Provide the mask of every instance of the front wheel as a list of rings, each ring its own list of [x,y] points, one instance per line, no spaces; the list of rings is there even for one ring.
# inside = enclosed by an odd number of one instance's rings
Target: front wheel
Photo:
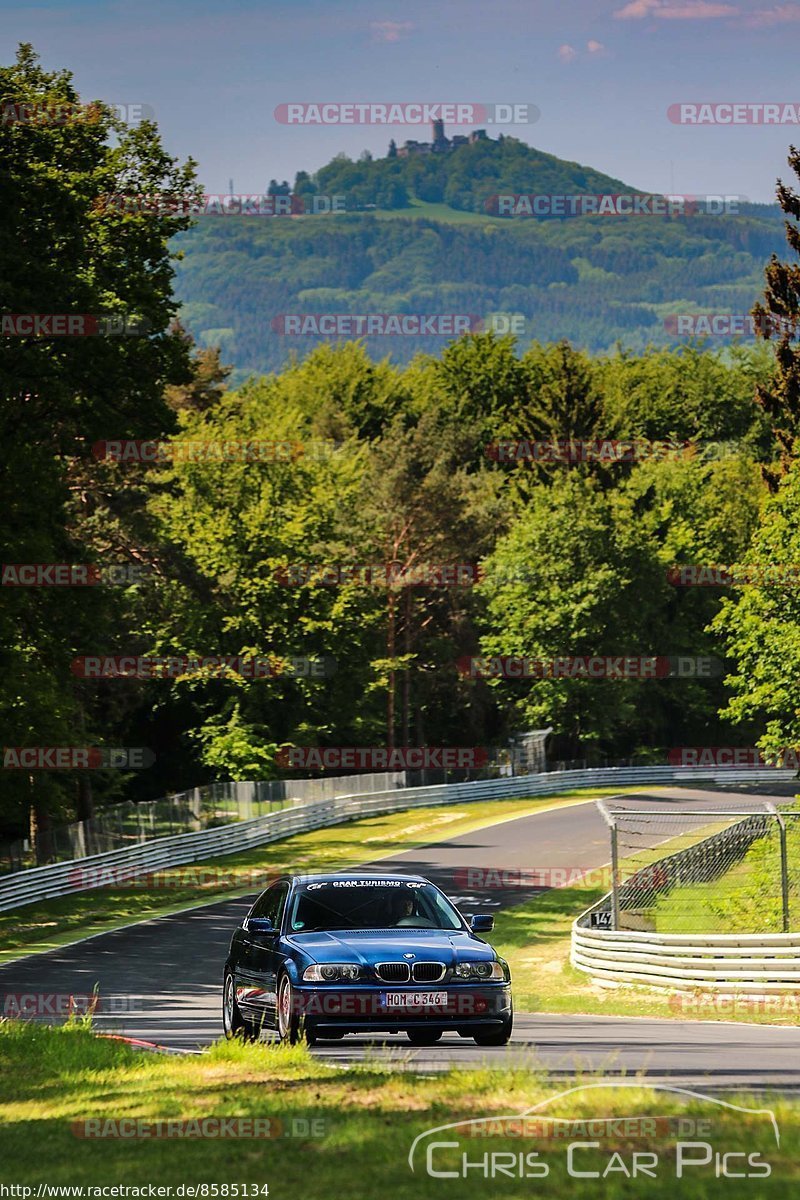
[[[306,1042],[309,1046],[313,1045],[317,1039],[313,1031],[307,1027],[301,1029],[301,1023],[299,1015],[295,1010],[296,1006],[291,981],[288,975],[284,974],[281,978],[278,989],[277,1006],[277,1017],[278,1031],[281,1041],[291,1045],[296,1045],[304,1034]]]
[[[513,1025],[513,1019],[509,1018],[498,1030],[492,1030],[474,1034],[474,1040],[477,1045],[489,1047],[498,1047],[506,1045],[511,1038]]]
[[[223,1002],[222,1007],[223,1029],[226,1039],[230,1040],[238,1037],[246,1041],[257,1041],[257,1036],[253,1027],[242,1015],[236,1000],[234,980],[231,972],[226,970],[223,985]]]

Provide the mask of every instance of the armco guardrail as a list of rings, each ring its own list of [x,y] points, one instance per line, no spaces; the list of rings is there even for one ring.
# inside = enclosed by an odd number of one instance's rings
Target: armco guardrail
[[[649,929],[613,928],[616,915],[623,918],[626,891],[631,896],[680,883],[683,867],[690,867],[697,858],[713,876],[721,867],[710,852],[718,842],[724,845],[740,836],[745,848],[764,834],[767,823],[779,816],[775,810],[752,814],[685,849],[656,860],[619,885],[616,907],[610,892],[578,917],[572,926],[571,963],[601,983],[642,985],[674,991],[705,991],[726,994],[765,995],[800,991],[800,932],[706,933],[667,933]],[[592,927],[592,915],[602,913],[612,927]],[[784,927],[787,931],[787,897],[784,891]],[[658,868],[665,869],[663,883]]]
[[[636,768],[605,768],[540,774],[348,795],[320,802],[299,804],[255,819],[181,835],[160,838],[115,851],[21,871],[0,877],[0,911],[101,886],[112,878],[114,872],[146,873],[246,850],[296,834],[373,815],[426,806],[463,803],[495,798],[530,798],[590,787],[615,788],[640,783],[649,785],[697,781],[730,782],[791,780],[794,772],[775,769],[716,769],[655,766]]]
[[[597,980],[620,984],[636,984],[681,991],[698,989],[727,994],[738,992],[757,995],[785,992],[800,992],[800,934],[662,934],[650,932],[612,931],[581,926],[580,918],[572,925],[572,964]]]
[[[138,802],[126,801],[99,812],[91,818],[50,828],[44,839],[46,845],[41,863],[32,862],[30,848],[22,841],[0,843],[0,874],[106,853],[163,837],[171,837],[266,815],[289,804],[322,801],[357,792],[374,792],[440,781],[414,778],[419,774],[403,770],[360,775],[259,781],[231,781],[208,784],[154,800]]]

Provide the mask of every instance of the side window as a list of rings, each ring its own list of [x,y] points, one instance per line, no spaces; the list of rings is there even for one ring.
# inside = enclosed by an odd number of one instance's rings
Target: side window
[[[275,927],[279,927],[288,892],[288,885],[284,883],[272,885],[257,901],[249,915],[253,917],[270,919]]]
[[[275,884],[266,891],[255,903],[249,915],[255,918],[268,918],[274,921],[279,901],[280,884]]]

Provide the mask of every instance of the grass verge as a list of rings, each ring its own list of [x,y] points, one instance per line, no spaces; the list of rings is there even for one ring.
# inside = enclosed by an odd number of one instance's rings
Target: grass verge
[[[781,933],[783,929],[780,845],[777,822],[769,833],[752,844],[742,858],[715,880],[675,887],[659,896],[652,915],[657,931],[713,933]],[[800,915],[800,816],[794,815],[786,819],[787,882],[790,929],[797,929]]]
[[[0,1159],[4,1183],[37,1186],[171,1186],[209,1184],[204,1196],[236,1196],[221,1185],[267,1185],[269,1197],[300,1197],[304,1200],[358,1200],[387,1195],[396,1200],[542,1197],[569,1200],[641,1198],[750,1196],[759,1200],[800,1179],[800,1127],[797,1099],[725,1096],[725,1102],[761,1112],[743,1112],[704,1100],[652,1089],[632,1078],[627,1088],[599,1087],[592,1077],[554,1084],[527,1067],[454,1071],[428,1078],[369,1065],[345,1071],[334,1070],[299,1047],[218,1045],[199,1057],[171,1058],[143,1054],[118,1043],[95,1039],[87,1027],[52,1028],[3,1021],[0,1026]],[[408,1159],[414,1140],[431,1129],[456,1122],[518,1115],[543,1102],[547,1107],[523,1126],[483,1125],[469,1138],[463,1126],[418,1143],[412,1172]],[[257,1128],[274,1136],[248,1139],[201,1135],[219,1120],[262,1121]],[[676,1189],[679,1142],[706,1142],[710,1161],[684,1169]],[[728,1166],[740,1179],[718,1178],[716,1154],[740,1152]],[[650,1175],[629,1178],[635,1152],[647,1154]],[[593,1143],[576,1150],[572,1169],[597,1173],[596,1177],[569,1175],[567,1146],[574,1142]],[[586,1128],[587,1120],[638,1117],[639,1123]],[[434,1141],[456,1143],[431,1150],[432,1169],[455,1174],[433,1177],[426,1169],[426,1148]],[[569,1087],[591,1084],[569,1096],[560,1096]],[[696,1148],[687,1152],[697,1161],[706,1156]],[[462,1153],[471,1165],[465,1176]]]

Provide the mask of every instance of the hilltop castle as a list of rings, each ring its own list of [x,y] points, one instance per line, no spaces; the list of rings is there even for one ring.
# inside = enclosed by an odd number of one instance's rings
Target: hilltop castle
[[[439,153],[444,153],[464,145],[487,139],[487,135],[484,129],[474,130],[469,136],[463,135],[455,135],[449,140],[444,133],[444,122],[440,119],[432,121],[432,128],[433,138],[432,142],[421,142],[414,140],[407,140],[399,149],[395,144],[393,138],[390,143],[387,157],[406,157]]]

